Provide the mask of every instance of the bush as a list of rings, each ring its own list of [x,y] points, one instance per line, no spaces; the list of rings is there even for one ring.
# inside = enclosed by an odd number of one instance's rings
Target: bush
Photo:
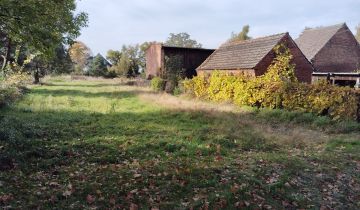
[[[239,105],[243,105],[276,109],[285,109],[291,111],[296,111],[312,113],[323,116],[328,116],[335,120],[340,119],[346,119],[359,120],[359,116],[360,92],[348,87],[342,87],[334,86],[324,81],[311,85],[298,82],[294,73],[295,66],[291,62],[292,57],[288,50],[280,47],[274,49],[277,54],[277,56],[273,63],[268,68],[267,73],[259,77],[233,76],[215,70],[209,78],[202,76],[195,77],[191,80],[184,81],[185,92],[199,98],[208,99],[214,101],[231,101]]]
[[[214,71],[211,75],[209,79],[208,95],[211,100],[216,101],[232,101],[234,96],[234,93],[235,85],[237,82],[238,78],[225,73],[221,73],[220,71]]]
[[[151,81],[151,88],[156,91],[163,91],[165,88],[165,80],[164,80],[159,77],[154,77]]]
[[[16,100],[17,99],[21,97],[25,89],[26,84],[30,83],[31,81],[28,75],[21,73],[14,73],[10,75],[8,75],[5,79],[5,77],[0,80],[0,107],[2,107],[10,104]]]
[[[188,80],[188,79],[183,82],[183,87],[184,85],[185,92],[191,95],[195,96],[199,98],[208,98],[208,82],[204,76],[197,76],[190,80]]]

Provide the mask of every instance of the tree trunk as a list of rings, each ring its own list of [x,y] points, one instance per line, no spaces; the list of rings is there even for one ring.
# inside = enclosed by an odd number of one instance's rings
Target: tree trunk
[[[1,70],[4,71],[4,70],[8,63],[10,59],[11,53],[11,41],[9,37],[7,44],[5,54],[6,55],[2,56],[4,60],[3,63]]]
[[[34,82],[32,83],[36,84],[39,84],[40,82],[39,69],[37,68],[34,73]]]

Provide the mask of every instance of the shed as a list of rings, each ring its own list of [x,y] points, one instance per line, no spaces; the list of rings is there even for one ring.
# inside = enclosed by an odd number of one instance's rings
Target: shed
[[[295,73],[299,81],[310,83],[313,70],[314,70],[312,65],[301,51],[288,33],[278,34],[254,39],[234,42],[224,44],[218,49],[204,62],[197,68],[198,74],[209,74],[214,70],[226,71],[232,74],[245,74],[253,76],[259,76],[264,74],[267,70],[267,69],[273,61],[276,55],[273,49],[279,44],[283,44],[289,48],[290,52],[293,56],[293,62],[296,66]]]
[[[353,34],[345,23],[324,27],[319,27],[311,29],[305,29],[296,41],[297,44],[314,67],[316,72],[353,72],[360,69],[360,46]]]
[[[146,78],[150,79],[155,76],[162,76],[165,70],[166,72],[165,65],[165,58],[170,57],[176,55],[180,55],[182,59],[183,68],[185,71],[185,75],[187,78],[191,78],[197,75],[196,68],[210,55],[215,51],[214,49],[192,48],[179,47],[169,46],[159,43],[155,43],[148,48],[146,52]]]

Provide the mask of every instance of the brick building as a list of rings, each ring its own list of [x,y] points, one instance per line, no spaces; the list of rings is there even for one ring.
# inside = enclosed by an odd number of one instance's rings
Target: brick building
[[[258,76],[263,75],[276,56],[273,50],[276,45],[283,44],[288,47],[293,57],[293,63],[296,64],[295,74],[299,81],[310,83],[312,73],[314,70],[312,65],[297,46],[294,41],[288,33],[280,34],[264,37],[244,41],[240,41],[224,44],[212,54],[211,54],[209,58],[202,63],[197,69],[198,74],[208,74],[215,70],[219,70],[229,72],[233,74],[239,74],[241,73],[254,76]]]
[[[294,40],[310,62],[312,62],[316,72],[353,72],[360,69],[360,48],[359,44],[350,30],[345,23],[326,27],[320,27],[312,29],[305,29],[299,38]]]
[[[213,49],[193,48],[174,47],[170,46],[166,46],[160,43],[156,43],[151,45],[146,52],[146,78],[150,79],[155,76],[163,76],[164,72],[166,71],[165,66],[165,59],[174,55],[180,55],[182,59],[182,67],[185,71],[185,75],[187,78],[191,78],[197,75],[196,69],[207,57],[215,51]]]

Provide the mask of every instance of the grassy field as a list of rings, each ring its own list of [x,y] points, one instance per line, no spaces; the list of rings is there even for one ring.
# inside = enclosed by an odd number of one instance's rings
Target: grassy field
[[[65,81],[60,79],[48,81],[47,85],[31,87],[30,93],[12,107],[0,110],[0,208],[29,209],[173,209],[320,209],[360,209],[360,124],[353,122],[334,122],[325,117],[316,117],[311,114],[294,113],[276,110],[258,110],[250,108],[239,108],[226,104],[219,105],[172,96],[153,93],[146,88],[126,86],[115,80]]]

